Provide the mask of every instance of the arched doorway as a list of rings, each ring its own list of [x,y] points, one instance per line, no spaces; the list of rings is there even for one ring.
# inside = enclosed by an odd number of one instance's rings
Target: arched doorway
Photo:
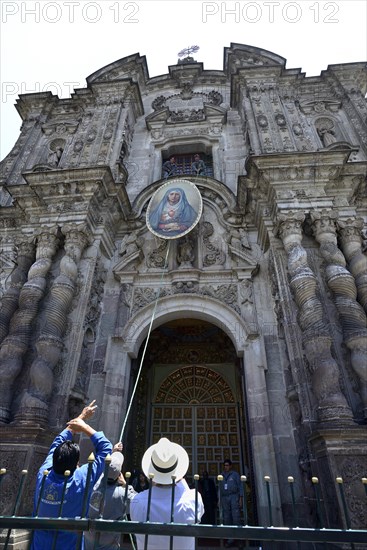
[[[132,419],[128,431],[128,440],[135,442],[131,447],[134,453],[128,458],[133,468],[139,468],[142,456],[146,447],[155,442],[161,437],[167,437],[185,447],[190,457],[189,482],[194,474],[207,470],[211,476],[215,476],[221,472],[223,460],[229,456],[238,472],[245,473],[249,461],[248,440],[246,431],[244,393],[240,363],[231,340],[222,329],[204,320],[184,318],[166,322],[157,328],[151,333],[133,407]],[[132,370],[137,372],[140,361],[138,357]]]
[[[230,457],[236,469],[240,469],[243,462],[241,454],[239,410],[232,391],[225,379],[216,371],[201,365],[194,364],[177,369],[164,380],[159,389],[152,407],[151,439],[154,443],[161,437],[167,437],[183,446],[187,451],[190,458],[189,477],[207,470],[210,476],[216,476],[221,470],[224,459]]]

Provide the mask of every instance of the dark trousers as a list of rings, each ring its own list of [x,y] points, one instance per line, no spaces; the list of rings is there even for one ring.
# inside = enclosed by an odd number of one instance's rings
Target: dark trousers
[[[241,525],[240,515],[239,498],[238,494],[230,494],[228,495],[222,496],[222,502],[221,500],[222,505],[223,515],[223,523],[229,525]]]

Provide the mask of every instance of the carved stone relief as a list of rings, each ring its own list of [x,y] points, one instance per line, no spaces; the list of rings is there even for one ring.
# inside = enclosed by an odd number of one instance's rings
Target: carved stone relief
[[[209,267],[215,265],[222,265],[225,263],[226,257],[225,253],[211,242],[210,238],[214,233],[214,229],[212,224],[208,221],[204,221],[200,226],[200,233],[202,237],[203,245],[203,249],[202,262],[204,267]]]

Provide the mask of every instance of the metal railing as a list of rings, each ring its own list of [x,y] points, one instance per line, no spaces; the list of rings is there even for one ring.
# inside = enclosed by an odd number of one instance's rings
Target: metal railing
[[[100,488],[102,495],[99,510],[99,519],[90,519],[86,518],[93,458],[90,457],[85,491],[83,498],[81,518],[66,518],[62,516],[65,493],[70,472],[66,471],[62,494],[57,518],[37,517],[48,471],[45,469],[34,516],[18,516],[19,509],[28,472],[23,469],[11,517],[9,516],[0,516],[0,530],[5,530],[6,534],[3,550],[8,550],[12,529],[30,530],[32,539],[34,530],[49,530],[54,532],[53,546],[56,545],[58,531],[78,532],[76,550],[82,547],[82,533],[88,531],[95,532],[95,548],[97,547],[101,533],[113,532],[129,535],[141,534],[145,535],[145,548],[148,548],[148,539],[150,535],[169,536],[171,549],[173,537],[193,537],[197,539],[232,539],[244,541],[248,547],[250,542],[254,541],[258,544],[269,542],[283,543],[281,548],[285,548],[284,543],[318,543],[349,544],[351,548],[367,548],[367,528],[359,530],[351,529],[351,522],[345,497],[342,477],[335,478],[342,503],[346,528],[334,529],[326,528],[322,510],[318,478],[313,476],[312,480],[315,490],[316,510],[320,528],[307,528],[298,526],[298,515],[294,489],[294,478],[290,475],[288,479],[292,503],[293,519],[291,527],[273,525],[273,505],[271,500],[270,477],[265,475],[269,526],[253,526],[248,524],[247,501],[243,499],[243,512],[244,525],[234,526],[224,525],[219,500],[219,525],[206,525],[198,523],[198,475],[194,475],[195,491],[195,524],[182,524],[174,522],[173,506],[174,500],[175,478],[172,478],[171,505],[171,522],[165,523],[149,522],[153,475],[150,479],[149,486],[147,518],[145,522],[137,522],[126,519],[118,521],[103,519],[103,514],[109,459],[106,459],[104,475]],[[125,504],[127,504],[130,473],[125,473],[126,483],[124,496]],[[0,469],[0,497],[1,495],[1,482],[6,474],[6,469]],[[366,499],[367,507],[367,478],[362,478]],[[247,481],[246,476],[241,476],[245,495]],[[217,476],[219,490],[224,477]]]

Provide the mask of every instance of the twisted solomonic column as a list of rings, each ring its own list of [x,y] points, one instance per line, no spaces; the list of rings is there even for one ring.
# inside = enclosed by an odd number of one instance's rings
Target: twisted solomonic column
[[[357,298],[367,314],[367,258],[362,251],[362,239],[361,232],[364,226],[364,222],[362,218],[357,218],[355,219],[348,219],[345,221],[338,220],[337,225],[339,229],[340,245],[347,262],[350,271],[354,277],[357,289]]]
[[[35,258],[35,248],[34,239],[24,237],[16,245],[17,251],[16,266],[11,275],[10,283],[2,296],[0,314],[0,345],[8,333],[10,321],[16,309],[17,311],[20,292],[27,279],[28,270]]]
[[[302,224],[304,220],[304,214],[300,212],[279,215],[279,233],[288,256],[288,271],[290,279],[290,286],[299,309],[298,314],[298,321],[301,329],[304,349],[310,368],[313,392],[317,400],[318,421],[324,424],[334,422],[348,424],[352,422],[352,413],[342,392],[339,383],[339,373],[338,366],[332,356],[331,351],[332,338],[330,334],[321,303],[317,295],[317,283],[316,278],[308,265],[307,254],[301,243],[302,239]]]
[[[45,293],[47,275],[52,264],[52,260],[57,248],[57,227],[41,229],[37,238],[36,260],[28,271],[28,280],[20,291],[18,308],[13,315],[10,321],[8,334],[2,342],[0,350],[0,371],[1,375],[0,394],[0,422],[9,422],[10,416],[10,410],[13,394],[13,385],[15,380],[22,368],[24,355],[27,351],[33,326],[33,322],[37,316],[39,304]]]
[[[367,319],[363,308],[357,301],[357,289],[353,275],[346,268],[346,260],[337,245],[336,222],[338,214],[327,210],[311,213],[315,238],[320,245],[320,251],[326,265],[326,280],[329,288],[333,292],[346,346],[349,347],[352,367],[361,381],[361,393],[365,414],[367,419]]]
[[[16,415],[16,421],[22,424],[47,425],[49,402],[53,388],[54,376],[53,371],[60,358],[63,347],[63,338],[66,328],[68,315],[76,289],[78,270],[78,264],[84,249],[88,241],[84,225],[68,224],[61,229],[65,237],[64,249],[65,253],[60,263],[60,272],[54,281],[50,290],[50,295],[44,311],[45,321],[43,327],[35,345],[37,353],[30,370],[30,383],[22,398],[19,410]]]

